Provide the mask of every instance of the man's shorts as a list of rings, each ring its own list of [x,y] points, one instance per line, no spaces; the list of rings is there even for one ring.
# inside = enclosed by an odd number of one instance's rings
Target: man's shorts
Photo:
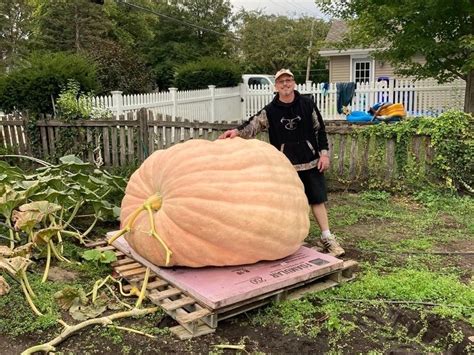
[[[326,181],[323,173],[319,172],[318,168],[313,168],[313,169],[301,171],[297,171],[299,176],[304,185],[305,193],[308,199],[309,205],[323,203],[327,201]]]

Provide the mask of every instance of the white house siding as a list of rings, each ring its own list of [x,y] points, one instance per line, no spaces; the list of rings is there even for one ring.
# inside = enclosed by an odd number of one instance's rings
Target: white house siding
[[[338,82],[346,82],[350,80],[350,56],[331,56],[330,59],[330,79],[329,81],[333,83]]]

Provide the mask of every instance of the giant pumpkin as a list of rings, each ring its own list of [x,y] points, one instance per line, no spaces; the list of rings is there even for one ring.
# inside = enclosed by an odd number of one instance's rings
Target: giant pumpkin
[[[121,214],[122,230],[116,237],[126,233],[125,238],[134,250],[151,262],[159,266],[170,266],[177,265],[194,267],[248,264],[263,260],[275,260],[289,255],[299,248],[309,229],[308,205],[303,186],[295,170],[285,156],[271,145],[262,141],[235,138],[214,141],[190,140],[167,149],[154,152],[130,177],[122,203]]]

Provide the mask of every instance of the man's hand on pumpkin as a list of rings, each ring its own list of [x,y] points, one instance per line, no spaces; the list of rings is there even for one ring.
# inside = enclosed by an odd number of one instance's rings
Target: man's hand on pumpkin
[[[228,130],[219,136],[218,139],[219,139],[233,138],[239,136],[239,131],[236,129],[230,129],[232,130]]]

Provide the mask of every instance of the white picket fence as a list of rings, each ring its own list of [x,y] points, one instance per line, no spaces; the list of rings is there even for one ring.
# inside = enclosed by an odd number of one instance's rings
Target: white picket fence
[[[192,121],[206,122],[233,121],[244,120],[257,112],[273,99],[273,87],[247,86],[242,84],[238,87],[218,88],[211,86],[204,90],[179,91],[175,88],[171,88],[166,92],[132,95],[124,95],[119,91],[112,91],[111,95],[95,97],[93,104],[111,110],[114,115],[126,114],[133,111],[134,118],[139,109],[144,107],[161,114],[188,119]],[[409,116],[435,116],[449,109],[463,109],[465,82],[460,80],[441,85],[433,80],[415,81],[396,80],[366,83],[358,83],[350,108],[351,111],[366,111],[377,102],[398,102],[403,103]],[[327,85],[308,82],[297,86],[297,90],[303,94],[307,94],[312,96],[320,110],[324,119],[345,119],[344,115],[337,113],[337,92],[336,83],[331,83]]]

